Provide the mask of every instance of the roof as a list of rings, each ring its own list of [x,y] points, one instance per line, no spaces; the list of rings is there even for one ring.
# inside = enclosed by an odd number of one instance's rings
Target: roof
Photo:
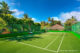
[[[63,30],[64,28],[64,27],[58,24],[54,25],[49,29],[56,30]]]

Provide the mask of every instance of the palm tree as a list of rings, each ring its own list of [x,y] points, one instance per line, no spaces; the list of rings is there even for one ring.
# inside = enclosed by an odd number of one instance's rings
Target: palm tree
[[[30,19],[28,19],[28,24],[29,28],[28,26],[30,33],[32,30],[32,25],[35,23]]]
[[[13,12],[9,10],[9,7],[7,3],[3,1],[1,2],[0,3],[0,11],[3,13],[8,14],[12,14]]]
[[[23,15],[25,19],[28,19],[28,15],[26,14]]]
[[[25,31],[24,30],[24,27],[25,23],[23,19],[24,18],[20,19],[17,20],[17,24],[21,26],[21,32]]]
[[[75,24],[77,20],[73,15],[71,18],[72,24]]]
[[[51,21],[51,18],[49,16],[48,21]]]
[[[34,27],[35,25],[34,30],[35,31],[40,31],[41,27],[41,24],[39,23],[34,23]]]
[[[51,21],[51,25],[54,25],[54,19],[52,17]]]
[[[45,25],[45,21],[42,21],[41,24],[41,29],[43,29]]]
[[[65,29],[70,30],[71,32],[72,28],[72,25],[76,23],[77,21],[75,17],[73,15],[70,20],[69,18],[65,23]]]

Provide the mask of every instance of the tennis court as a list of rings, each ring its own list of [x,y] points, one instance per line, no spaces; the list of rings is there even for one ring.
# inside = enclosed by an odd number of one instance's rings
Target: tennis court
[[[0,53],[80,53],[80,39],[75,36],[74,34],[66,32],[48,32],[44,33],[37,35],[34,36],[38,37],[39,35],[40,38],[35,38],[28,40],[19,42],[15,41],[0,41]]]

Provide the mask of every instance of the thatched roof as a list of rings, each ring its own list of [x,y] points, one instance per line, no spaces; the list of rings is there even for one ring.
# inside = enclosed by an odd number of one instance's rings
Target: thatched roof
[[[64,27],[58,24],[54,25],[51,27],[49,28],[52,30],[64,30]]]

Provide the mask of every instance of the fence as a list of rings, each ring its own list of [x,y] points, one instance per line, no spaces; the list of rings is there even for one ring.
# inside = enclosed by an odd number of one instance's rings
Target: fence
[[[77,33],[80,34],[80,22],[77,23],[72,26],[72,31]]]

